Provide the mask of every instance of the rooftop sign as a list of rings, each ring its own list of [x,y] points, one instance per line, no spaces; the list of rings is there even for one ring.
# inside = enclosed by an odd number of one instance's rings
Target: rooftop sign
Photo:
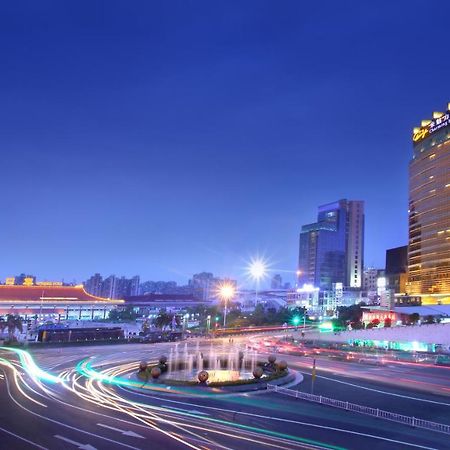
[[[40,286],[63,286],[63,284],[62,282],[54,281],[39,281],[35,283],[37,284],[35,285]]]
[[[433,113],[433,119],[424,121],[422,121],[422,126],[413,129],[413,142],[417,143],[421,141],[429,136],[435,132],[449,125],[450,125],[450,110],[445,113]]]

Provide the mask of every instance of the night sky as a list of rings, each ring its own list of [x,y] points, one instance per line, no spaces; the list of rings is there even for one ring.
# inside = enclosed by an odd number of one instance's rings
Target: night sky
[[[407,243],[407,179],[412,127],[450,102],[448,32],[450,2],[398,1],[210,1],[103,1],[49,2],[37,1],[2,2],[0,9],[0,143],[1,155],[0,278],[27,271],[43,279],[81,281],[95,272],[185,282],[193,273],[205,270],[240,279],[247,260],[258,254],[267,257],[273,270],[292,282],[298,255],[298,236],[302,224],[316,221],[317,205],[344,198],[366,201],[366,265],[384,267],[385,249]]]

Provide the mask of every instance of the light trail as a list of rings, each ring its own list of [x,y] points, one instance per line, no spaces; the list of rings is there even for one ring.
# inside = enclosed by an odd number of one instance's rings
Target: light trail
[[[124,386],[136,388],[142,387],[142,383],[132,381],[119,376],[136,367],[136,363],[130,363],[122,365],[99,372],[93,369],[89,361],[83,360],[78,364],[75,372],[64,370],[57,376],[44,371],[38,367],[29,353],[19,349],[3,349],[12,351],[18,356],[21,366],[27,373],[38,387],[47,395],[52,398],[58,397],[59,393],[49,389],[42,384],[41,379],[52,385],[58,385],[95,404],[105,406],[112,410],[122,412],[132,417],[152,429],[192,449],[201,449],[201,447],[191,443],[189,439],[194,440],[219,449],[229,449],[230,447],[214,441],[197,433],[206,432],[229,438],[250,441],[263,446],[275,447],[286,450],[296,447],[294,441],[308,442],[299,438],[286,435],[284,437],[291,440],[287,446],[272,442],[266,436],[263,440],[254,438],[250,439],[236,432],[236,424],[224,421],[217,421],[218,426],[214,428],[202,426],[198,423],[193,424],[193,419],[198,422],[203,419],[197,416],[186,414],[167,409],[163,409],[130,401],[116,394],[105,385],[118,386]],[[22,383],[37,394],[23,379],[15,365],[4,360],[6,366],[13,370],[15,385],[24,397],[40,406],[47,406],[34,399],[23,390],[20,385]],[[80,385],[77,372],[81,373],[86,379],[86,385],[81,394],[78,390]],[[167,426],[176,428],[182,434],[170,432],[165,429]],[[316,446],[311,443],[310,448],[336,448],[325,445]],[[256,433],[269,434],[264,430],[253,428]],[[150,387],[153,391],[166,390],[160,388]],[[188,417],[191,423],[182,422]],[[72,378],[72,384],[67,382]]]
[[[53,401],[74,409],[135,425],[163,435],[168,439],[186,447],[198,450],[213,449],[227,450],[239,447],[253,446],[283,450],[298,449],[318,449],[341,450],[341,447],[272,429],[228,420],[196,412],[135,401],[127,397],[127,391],[131,390],[134,395],[141,395],[161,401],[171,401],[158,395],[164,392],[176,393],[185,396],[197,391],[193,389],[173,387],[168,391],[165,386],[157,386],[130,378],[130,374],[135,372],[138,362],[131,358],[122,355],[111,358],[85,358],[74,365],[64,366],[58,362],[59,372],[51,373],[40,368],[29,353],[20,349],[0,348],[9,352],[18,358],[18,362],[0,358],[0,362],[12,375],[12,379],[22,397],[40,408],[48,405],[36,400],[36,396]],[[369,438],[420,448],[428,447],[379,436],[311,423],[266,416],[249,412],[241,412],[230,409],[210,407],[193,403],[179,402],[171,400],[175,403],[184,403],[200,408],[207,408],[233,415],[237,413],[255,420],[260,419],[268,423],[284,422],[302,426],[333,430],[339,433],[351,433]],[[104,414],[72,404],[70,400],[74,396],[94,407],[103,408],[109,414]],[[216,394],[203,394],[204,399],[218,398]],[[122,414],[130,418],[131,422],[116,416]],[[23,368],[30,380],[20,373]],[[117,393],[117,388],[124,389],[124,394]],[[24,407],[30,413],[42,416]],[[45,418],[58,424],[54,419]]]

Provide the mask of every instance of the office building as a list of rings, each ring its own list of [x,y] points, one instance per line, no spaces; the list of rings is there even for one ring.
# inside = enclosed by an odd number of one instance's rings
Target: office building
[[[364,201],[355,201],[343,199],[319,207],[317,222],[303,226],[300,235],[299,263],[298,267],[299,273],[298,281],[300,286],[307,284],[324,289],[331,290],[333,283],[342,283],[344,287],[355,288],[362,288],[362,282],[364,247]]]
[[[408,282],[406,288],[408,295],[420,295],[423,304],[450,304],[450,145],[450,103],[446,112],[434,112],[431,119],[423,120],[420,127],[414,128],[413,133],[413,156],[409,166],[409,234],[408,257]]]
[[[402,246],[386,250],[385,277],[386,275],[387,288],[391,290],[396,294],[403,294],[406,292],[406,288],[408,264],[408,250],[407,246]]]
[[[368,293],[376,292],[377,290],[377,281],[379,274],[379,269],[373,268],[366,268],[363,273],[363,289]]]
[[[378,301],[378,295],[379,281],[378,281],[380,277],[384,277],[384,270],[373,268],[366,268],[363,273],[363,289],[365,294],[367,298],[371,303]]]

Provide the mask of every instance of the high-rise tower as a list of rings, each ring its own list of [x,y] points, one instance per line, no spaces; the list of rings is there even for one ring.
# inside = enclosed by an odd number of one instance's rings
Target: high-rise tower
[[[411,295],[421,295],[423,304],[443,303],[450,304],[450,102],[446,112],[434,112],[431,120],[423,120],[420,127],[414,128],[413,133],[413,156],[409,168],[409,234],[408,257],[408,277],[407,292]]]
[[[346,287],[360,288],[362,284],[364,241],[364,203],[360,201],[355,201],[343,199],[336,202],[324,205],[319,207],[317,223],[302,226],[300,237],[299,264],[299,284],[307,283],[323,289],[331,289],[333,283],[342,283]]]

